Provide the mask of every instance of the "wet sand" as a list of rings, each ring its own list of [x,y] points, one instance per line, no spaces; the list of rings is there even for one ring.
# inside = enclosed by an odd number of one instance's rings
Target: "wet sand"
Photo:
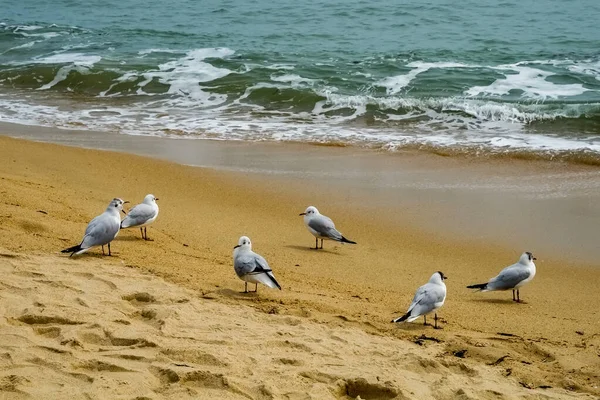
[[[600,249],[597,240],[597,227],[600,220],[600,167],[564,163],[511,159],[470,159],[438,156],[415,152],[388,153],[351,148],[323,147],[300,144],[231,142],[140,137],[104,132],[68,130],[0,124],[0,133],[5,132],[12,136],[73,146],[125,152],[213,169],[238,172],[253,179],[268,179],[284,186],[290,193],[302,191],[308,202],[324,210],[348,206],[377,214],[388,213],[383,220],[395,225],[407,225],[428,235],[459,238],[485,244],[492,242],[498,246],[513,250],[529,249],[544,258],[563,259],[567,262],[600,265]]]
[[[123,268],[155,276],[191,291],[197,301],[215,302],[234,313],[242,306],[249,318],[293,318],[310,325],[306,338],[319,329],[346,329],[366,333],[365,340],[352,339],[347,349],[364,346],[375,352],[385,338],[400,358],[412,351],[423,359],[411,363],[438,376],[413,385],[402,380],[404,368],[387,368],[388,355],[370,365],[370,356],[361,355],[366,370],[349,367],[324,381],[333,398],[345,394],[331,390],[334,384],[364,377],[372,383],[378,380],[365,371],[377,371],[381,380],[407,398],[424,398],[418,394],[440,398],[508,398],[541,394],[556,398],[579,394],[599,395],[600,345],[599,299],[596,290],[600,269],[590,249],[580,260],[558,250],[546,253],[524,246],[512,247],[510,237],[491,242],[476,227],[482,223],[489,232],[503,232],[523,210],[513,210],[514,198],[529,206],[524,229],[547,230],[550,225],[564,230],[566,238],[576,235],[567,222],[573,214],[588,224],[598,211],[598,171],[591,167],[518,162],[494,169],[495,164],[408,155],[401,160],[383,155],[381,164],[405,162],[405,169],[393,179],[373,168],[371,155],[358,151],[349,163],[351,149],[322,148],[286,147],[285,151],[301,155],[307,166],[350,164],[363,173],[359,179],[335,180],[329,171],[302,176],[289,173],[274,161],[296,158],[279,154],[275,147],[222,144],[222,154],[235,160],[233,171],[189,167],[149,158],[0,138],[0,246],[19,255],[9,260],[20,268],[20,257],[43,257],[39,264],[96,268]],[[57,251],[78,242],[88,221],[103,210],[115,195],[138,203],[149,191],[160,198],[161,213],[156,223],[147,230],[154,242],[141,241],[138,230],[123,231],[113,244],[114,257],[104,259],[97,250],[75,261],[65,259]],[[438,332],[417,323],[394,326],[388,320],[406,310],[415,290],[437,269],[448,275],[448,299],[441,313],[444,329]],[[267,258],[284,290],[280,292],[261,288],[258,295],[240,295],[243,285],[232,272],[231,251],[242,233],[252,237],[255,250]],[[514,263],[524,249],[537,253],[538,276],[520,292],[525,304],[510,302],[510,293],[472,293],[463,286],[488,279],[505,266]],[[307,248],[314,243],[297,214],[311,203],[333,218],[344,235],[360,243],[352,247],[326,242],[324,252]],[[234,167],[240,153],[256,155],[259,150],[271,157],[272,169],[285,173],[255,173]],[[445,214],[459,203],[459,219],[465,230],[452,228]],[[35,335],[34,328],[19,320],[1,328],[9,336],[16,325]],[[390,185],[362,186],[358,183],[377,175]],[[501,181],[511,190],[485,192],[485,186]],[[301,378],[293,367],[282,368],[291,383]],[[319,373],[319,352],[312,350],[307,357]],[[489,373],[499,378],[496,389],[485,388]],[[201,330],[189,346],[194,347],[208,339]],[[480,221],[477,216],[490,206],[496,213]],[[273,398],[291,398],[278,385]],[[24,311],[13,309],[5,318],[18,319]],[[246,350],[241,342],[229,350],[243,355]],[[448,368],[462,376],[461,380],[446,374]],[[455,176],[471,176],[471,186]],[[422,188],[447,181],[448,187]],[[17,375],[8,364],[4,375]],[[532,183],[518,190],[523,178]],[[397,192],[400,205],[388,197]],[[310,391],[302,387],[304,398],[310,398]],[[39,301],[25,296],[22,303]],[[187,386],[179,380],[168,385]],[[235,341],[236,334],[222,340]],[[113,303],[103,303],[108,312]],[[252,328],[260,331],[262,322]]]

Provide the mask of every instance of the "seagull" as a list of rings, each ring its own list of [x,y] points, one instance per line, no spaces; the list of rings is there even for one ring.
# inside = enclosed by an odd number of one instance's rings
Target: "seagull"
[[[85,234],[80,244],[63,250],[62,253],[71,253],[70,256],[82,254],[91,248],[97,246],[102,246],[103,256],[104,254],[104,245],[108,245],[108,255],[111,256],[110,242],[118,235],[120,228],[120,213],[124,204],[129,202],[115,197],[110,203],[104,213],[91,220],[86,229]]]
[[[275,278],[272,271],[267,262],[262,256],[252,251],[252,245],[250,239],[246,236],[242,236],[234,248],[233,256],[234,262],[234,269],[239,278],[245,281],[245,289],[244,293],[248,293],[248,282],[255,283],[255,292],[257,292],[258,283],[261,283],[271,288],[277,288],[281,291],[281,287]]]
[[[159,208],[156,202],[158,198],[151,194],[147,194],[142,203],[135,206],[127,213],[121,224],[122,229],[139,226],[143,240],[150,240],[147,235],[146,226],[154,222],[158,216]]]
[[[534,261],[536,259],[531,252],[524,252],[520,257],[519,261],[516,263],[503,269],[497,276],[491,279],[486,283],[467,286],[467,288],[478,289],[482,292],[502,290],[501,291],[512,289],[513,301],[520,302],[519,288],[531,281],[534,277],[536,273],[536,267]],[[516,298],[515,295],[515,289],[516,291]]]
[[[315,249],[319,249],[318,244],[318,239],[321,239],[321,245],[320,249],[323,249],[323,239],[338,241],[344,243],[356,244],[357,243],[346,238],[336,229],[333,221],[328,217],[319,213],[318,209],[313,206],[309,206],[304,213],[298,215],[303,216],[304,222],[311,234],[315,236]]]
[[[448,278],[441,272],[437,270],[430,278],[426,284],[418,288],[406,314],[391,321],[392,322],[404,322],[402,321],[412,322],[422,315],[424,318],[424,325],[427,325],[426,319],[426,315],[430,313],[435,312],[434,322],[435,320],[434,328],[438,330],[437,322],[438,318],[437,314],[437,310],[443,306],[446,296],[446,284],[442,281]]]

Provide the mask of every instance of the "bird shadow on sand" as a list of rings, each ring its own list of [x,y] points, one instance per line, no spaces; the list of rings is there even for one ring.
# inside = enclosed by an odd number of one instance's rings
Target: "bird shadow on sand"
[[[118,241],[140,241],[144,242],[147,240],[145,240],[139,236],[120,236],[116,238],[113,240]]]
[[[428,321],[428,325],[424,325],[422,321],[421,322],[403,323],[394,323],[395,327],[400,330],[413,332],[416,331],[422,331],[426,330],[433,329],[433,327]]]
[[[243,292],[243,290],[238,291],[230,289],[220,289],[215,292],[220,295],[226,297],[240,300],[255,301],[259,297],[259,293],[253,291],[249,291],[248,293]]]
[[[285,247],[297,250],[314,252],[319,253],[339,254],[338,252],[334,251],[332,251],[326,248],[317,250],[314,248],[304,246],[294,245],[286,245]]]
[[[61,255],[61,256],[75,260],[79,260],[87,258],[104,259],[118,258],[118,253],[112,252],[112,255],[110,256],[107,254],[103,255],[101,251],[99,252],[87,252],[79,255],[75,255],[71,256],[68,254],[58,254]]]
[[[412,332],[426,332],[439,330],[433,327],[433,316],[430,323],[429,318],[427,318],[427,325],[423,325],[423,318],[419,321],[411,322],[394,322],[395,327],[403,331]],[[439,329],[444,329],[444,325],[446,322],[440,318],[438,322]]]
[[[522,300],[519,302],[514,301],[511,299],[493,299],[487,298],[489,299],[475,299],[469,300],[475,302],[480,302],[492,304],[503,304],[507,305],[512,304],[527,304],[526,302]]]

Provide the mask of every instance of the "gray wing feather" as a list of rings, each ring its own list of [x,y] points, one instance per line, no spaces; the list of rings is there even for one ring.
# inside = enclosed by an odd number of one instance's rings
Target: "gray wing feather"
[[[444,293],[441,287],[437,285],[425,284],[418,289],[408,310],[412,316],[422,315],[427,313],[434,309],[436,304],[444,300]]]
[[[156,210],[152,207],[146,204],[139,204],[132,208],[125,218],[122,223],[123,227],[131,227],[143,224],[152,218],[156,215]]]
[[[88,224],[88,225],[86,228],[85,235],[87,235],[94,230],[96,226],[100,223],[104,214],[101,214],[92,219]]]
[[[257,266],[255,269],[257,272],[261,272],[267,270],[271,271],[271,269],[268,263],[263,257],[258,254],[254,254],[255,258],[255,262]]]
[[[253,273],[260,273],[270,269],[270,268],[267,262],[263,257],[259,255],[254,253],[239,255],[237,256],[234,262],[234,268],[238,276],[242,276]]]
[[[514,265],[506,268],[501,271],[499,275],[492,279],[488,282],[488,287],[499,290],[505,290],[514,288],[517,284],[529,277],[531,273],[528,269],[520,267],[519,265]]]
[[[337,231],[333,222],[330,218],[320,215],[311,219],[308,224],[309,227],[317,232],[322,236],[327,237],[331,239],[341,241],[342,239],[342,234],[338,231]]]
[[[104,215],[100,215],[92,220],[86,229],[86,233],[81,244],[81,248],[88,248],[94,246],[104,245],[112,241],[119,230],[119,225],[111,218]]]

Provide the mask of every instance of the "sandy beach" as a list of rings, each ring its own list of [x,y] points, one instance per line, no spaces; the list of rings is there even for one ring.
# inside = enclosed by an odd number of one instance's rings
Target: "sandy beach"
[[[377,190],[349,179],[333,185],[329,176],[264,173],[236,168],[228,171],[182,165],[154,158],[0,137],[0,265],[4,275],[0,292],[2,373],[0,398],[258,398],[290,399],[354,398],[465,399],[494,398],[596,398],[600,393],[600,299],[597,293],[600,265],[591,235],[598,216],[598,168],[537,162],[488,162],[412,155],[403,160],[406,170],[425,171],[455,185],[424,194],[408,185]],[[112,245],[113,257],[103,257],[98,249],[73,260],[58,251],[79,242],[88,220],[101,213],[114,196],[138,203],[149,192],[159,197],[160,217],[147,231],[153,242],[144,242],[136,229],[122,231]],[[438,269],[448,275],[448,298],[440,313],[444,330],[434,330],[419,323],[392,325],[389,321],[405,311],[416,289]],[[241,234],[251,237],[254,250],[267,258],[284,290],[259,289],[259,294],[242,294],[243,284],[233,273],[231,252]],[[520,291],[524,304],[512,303],[510,292],[473,293],[464,286],[489,279],[527,249],[538,256],[536,279]],[[335,220],[339,230],[359,244],[354,246],[326,243],[323,252],[308,249],[314,242],[298,215],[311,203]],[[499,181],[520,194],[508,177],[513,175],[539,189],[514,200],[496,192],[472,192],[458,184],[469,171],[485,182]],[[321,148],[306,151],[305,163],[347,156],[353,149]],[[516,247],[525,238],[548,232],[547,250],[535,240]],[[510,229],[520,218],[528,221],[522,231],[511,238]],[[360,153],[354,159],[364,170],[377,171]],[[587,241],[572,240],[579,223]],[[388,194],[400,194],[405,202],[395,205]],[[447,218],[447,208],[460,210]],[[456,222],[464,221],[464,232],[456,227]],[[271,148],[274,159],[285,159]],[[485,207],[492,203],[497,217]],[[495,231],[501,238],[490,242]],[[271,170],[287,171],[284,165]]]

